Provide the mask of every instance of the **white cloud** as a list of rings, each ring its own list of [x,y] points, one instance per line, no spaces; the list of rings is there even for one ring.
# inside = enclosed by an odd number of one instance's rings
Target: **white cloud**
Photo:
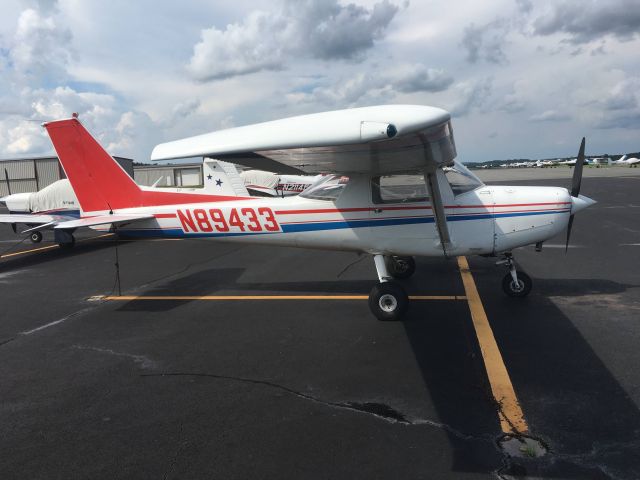
[[[340,5],[337,0],[318,2],[310,0],[300,1],[288,0],[282,7],[270,12],[264,11],[253,11],[241,22],[227,25],[224,30],[214,27],[202,30],[200,40],[194,47],[193,53],[187,68],[194,78],[201,81],[214,80],[266,70],[283,69],[292,58],[312,58],[324,60],[347,59],[361,59],[365,51],[373,47],[375,41],[381,38],[399,8],[385,0],[375,4],[369,9],[354,4]]]
[[[616,37],[620,40],[631,40],[639,33],[640,25],[640,0],[609,0],[605,1],[589,0],[566,0],[549,5],[545,12],[534,20],[535,33],[539,35],[565,34],[571,43],[586,43],[609,35]]]
[[[111,2],[84,0],[6,0],[0,20],[0,157],[51,153],[51,145],[38,123],[78,112],[83,123],[115,154],[145,160],[155,143],[232,126],[324,110],[383,103],[410,103],[442,106],[453,113],[459,155],[466,160],[564,155],[575,150],[574,140],[587,134],[591,152],[636,151],[639,125],[640,35],[636,18],[638,0],[584,1],[516,0],[462,1],[453,8],[443,0],[409,3],[399,0],[278,0],[258,6],[250,0],[236,0],[232,3],[185,1],[178,4],[159,4],[151,10],[146,2]],[[576,17],[559,15],[566,10]]]
[[[72,37],[70,31],[66,28],[60,27],[53,16],[42,16],[37,10],[27,9],[22,12],[17,22],[17,27],[9,56],[15,70],[19,73],[52,79],[60,77],[72,56],[72,51],[70,47]]]
[[[568,120],[572,117],[565,112],[554,110],[546,110],[544,112],[532,115],[529,119],[532,121],[536,122],[559,121],[563,121]]]
[[[366,104],[385,103],[394,99],[398,94],[405,93],[428,92],[437,92],[445,90],[453,83],[453,78],[442,69],[428,68],[420,63],[412,65],[399,65],[391,71],[368,71],[341,78],[328,85],[317,86],[307,93],[301,92],[295,92],[288,95],[291,102],[305,102],[319,105],[352,106]]]
[[[461,117],[469,114],[474,110],[479,109],[485,106],[493,92],[493,78],[484,78],[486,79],[463,82],[455,86],[456,100],[448,107],[453,117]]]
[[[472,23],[465,28],[462,42],[462,46],[467,50],[467,60],[472,63],[482,60],[492,63],[501,64],[507,63],[507,57],[504,51],[507,36],[511,28],[511,23],[502,18],[498,18],[493,21],[481,26],[478,26]]]

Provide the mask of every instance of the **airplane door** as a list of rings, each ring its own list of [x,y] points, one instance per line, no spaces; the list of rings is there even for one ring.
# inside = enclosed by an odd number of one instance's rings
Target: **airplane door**
[[[382,252],[388,253],[413,255],[417,254],[432,255],[442,251],[439,245],[439,237],[433,217],[425,183],[423,175],[395,175],[387,176],[371,177],[370,233],[375,246]]]
[[[493,194],[490,188],[482,184],[480,180],[463,166],[457,164],[453,167],[446,167],[438,172],[438,180],[444,203],[447,219],[447,224],[451,239],[451,253],[459,252],[461,254],[479,254],[492,253],[495,248],[495,223],[493,217],[494,205]]]

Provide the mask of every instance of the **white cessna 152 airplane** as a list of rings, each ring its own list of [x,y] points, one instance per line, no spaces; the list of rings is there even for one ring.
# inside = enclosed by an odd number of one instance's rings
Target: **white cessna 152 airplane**
[[[76,227],[114,228],[119,234],[136,237],[202,237],[239,242],[372,253],[379,280],[370,293],[369,305],[374,315],[382,320],[400,319],[408,306],[408,296],[396,279],[409,277],[415,270],[414,256],[503,255],[508,271],[502,286],[507,295],[519,297],[529,294],[532,280],[523,272],[516,271],[511,250],[518,247],[543,242],[568,228],[567,246],[574,214],[595,202],[579,194],[583,162],[575,167],[572,189],[552,187],[487,186],[455,160],[456,153],[449,112],[428,106],[386,105],[313,114],[225,130],[159,145],[152,151],[153,160],[205,156],[270,170],[279,165],[282,173],[293,172],[314,174],[331,172],[299,196],[284,198],[262,198],[234,195],[192,195],[142,190],[74,118],[44,124],[83,210],[80,219],[55,225],[60,241],[70,240]],[[584,138],[577,158],[584,158]]]

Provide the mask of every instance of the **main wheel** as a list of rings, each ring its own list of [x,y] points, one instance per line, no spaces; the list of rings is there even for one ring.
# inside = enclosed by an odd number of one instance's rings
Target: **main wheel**
[[[416,269],[416,264],[414,258],[410,256],[387,256],[385,259],[387,268],[389,273],[393,278],[400,279],[406,279],[413,275]]]
[[[41,242],[43,238],[43,234],[41,232],[37,231],[36,232],[32,232],[30,235],[30,239],[33,243],[37,243]]]
[[[505,294],[511,297],[525,297],[530,293],[532,286],[532,280],[527,274],[521,271],[517,271],[518,280],[517,285],[513,280],[511,274],[509,273],[503,278],[502,287]]]
[[[75,239],[72,234],[71,237],[70,241],[68,241],[62,242],[58,244],[61,249],[67,250],[72,249],[75,245]]]
[[[406,311],[409,301],[407,294],[401,286],[393,282],[385,282],[375,285],[372,289],[369,296],[369,306],[371,311],[379,320],[386,321],[393,321],[401,319]]]

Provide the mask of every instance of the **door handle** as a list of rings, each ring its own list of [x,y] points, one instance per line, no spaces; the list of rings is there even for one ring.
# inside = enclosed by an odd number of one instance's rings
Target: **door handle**
[[[383,211],[383,209],[378,208],[374,208],[374,213],[382,213]]]

